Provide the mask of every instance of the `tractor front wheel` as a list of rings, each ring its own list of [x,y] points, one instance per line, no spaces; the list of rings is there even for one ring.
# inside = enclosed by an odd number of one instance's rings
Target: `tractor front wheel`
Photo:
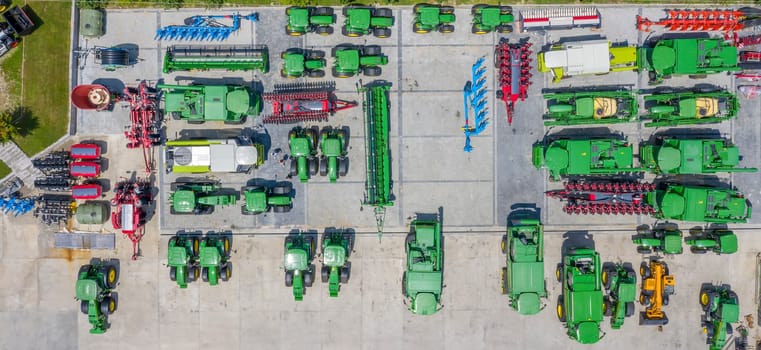
[[[172,281],[176,281],[176,274],[177,270],[176,267],[172,266],[169,271],[170,280]]]
[[[327,36],[333,34],[334,30],[333,31],[333,27],[329,26],[317,26],[315,30],[316,33],[322,36]]]
[[[455,28],[454,25],[446,24],[440,26],[439,31],[441,33],[446,34],[454,32]]]
[[[562,265],[560,264],[558,264],[556,268],[555,274],[557,282],[561,282],[562,272]]]
[[[558,296],[558,300],[556,308],[556,313],[558,318],[560,322],[566,322],[566,317],[565,313],[564,304],[562,297],[562,295]]]
[[[89,312],[89,302],[85,301],[81,301],[80,305],[80,309],[83,314],[87,315]]]
[[[318,170],[318,158],[314,157],[314,158],[309,159],[309,174],[312,176],[316,175]]]
[[[378,28],[373,31],[373,35],[379,38],[386,38],[390,37],[391,33],[391,29],[389,28]]]
[[[380,76],[382,72],[382,68],[377,66],[373,66],[375,67],[368,67],[364,68],[363,73],[365,75],[369,77],[375,77]]]
[[[319,162],[319,170],[320,176],[327,176],[327,169],[328,159],[326,158],[322,158]]]
[[[325,76],[325,74],[324,70],[312,70],[308,72],[308,77],[313,78],[321,78]]]
[[[625,305],[625,317],[628,317],[633,316],[635,307],[634,302],[627,302]]]
[[[413,24],[413,31],[414,33],[423,34],[429,33],[429,30],[426,29],[421,26],[420,23],[416,22],[414,23]]]
[[[292,287],[293,283],[293,277],[294,279],[293,272],[291,271],[285,271],[285,286],[288,287]]]
[[[478,25],[476,24],[475,23],[472,27],[472,33],[475,34],[479,35],[483,35],[489,33]]]
[[[364,47],[362,51],[363,55],[370,56],[374,56],[381,55],[382,51],[381,47],[377,45],[369,45]]]
[[[297,160],[294,158],[292,158],[290,164],[290,170],[289,175],[292,176],[292,177],[297,175],[298,173],[298,169]]]
[[[209,282],[208,273],[208,267],[203,267],[201,273],[202,281],[205,282]]]
[[[329,270],[328,266],[322,266],[321,271],[321,282],[323,283],[327,283],[329,279]]]
[[[344,284],[348,283],[348,282],[350,278],[350,273],[351,263],[347,262],[346,266],[340,269],[340,282]]]
[[[310,264],[309,270],[305,272],[304,273],[304,283],[305,287],[312,287],[314,280],[314,266]]]
[[[232,271],[232,264],[233,263],[229,262],[221,268],[220,274],[220,278],[221,280],[226,282],[227,280],[228,282],[231,277]]]
[[[348,172],[349,164],[349,160],[348,156],[343,158],[339,158],[338,165],[339,169],[338,170],[338,175],[342,177],[346,176]]]

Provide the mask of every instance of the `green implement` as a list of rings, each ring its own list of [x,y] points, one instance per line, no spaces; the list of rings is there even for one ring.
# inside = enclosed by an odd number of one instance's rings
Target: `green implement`
[[[196,237],[191,237],[187,235],[178,234],[169,240],[168,245],[167,258],[167,265],[169,269],[170,280],[175,281],[180,288],[187,288],[187,283],[195,281],[199,278],[200,272],[198,268],[199,250],[200,240]]]
[[[386,84],[376,84],[369,86],[364,86],[361,90],[364,94],[363,107],[366,113],[365,124],[366,181],[364,198],[362,204],[375,207],[375,213],[379,239],[382,235],[385,216],[385,208],[393,205],[391,190],[391,164],[389,142],[389,95],[390,86]]]
[[[584,248],[569,249],[556,271],[556,278],[562,285],[562,294],[559,298],[556,311],[559,321],[565,324],[568,336],[582,344],[592,344],[598,342],[602,336],[600,326],[603,319],[604,311],[603,294],[602,289],[600,255],[592,249]]]
[[[223,139],[198,139],[166,141],[165,158],[166,172],[185,173],[232,172],[244,173],[248,172],[253,168],[262,165],[264,161],[264,145],[252,142],[250,137],[240,136],[235,138]]]
[[[502,293],[509,295],[509,305],[521,315],[535,315],[545,307],[542,299],[548,297],[544,277],[544,262],[543,255],[544,251],[543,232],[543,227],[538,220],[530,219],[508,219],[507,232],[501,243],[502,252],[507,255],[507,267],[502,269]]]
[[[739,148],[726,139],[691,139],[659,138],[656,144],[640,144],[640,162],[648,171],[658,175],[665,174],[677,175],[684,174],[712,174],[722,172],[756,172],[757,168],[742,168],[738,167],[741,158]]]
[[[659,84],[674,75],[688,75],[692,78],[703,78],[708,74],[740,71],[741,69],[738,65],[738,48],[731,43],[721,38],[684,38],[680,39],[661,39],[649,45],[637,49],[637,66],[641,72],[648,71],[649,84]]]
[[[478,4],[473,6],[471,10],[472,17],[472,34],[486,34],[495,31],[499,33],[509,33],[513,31],[513,26],[515,19],[510,6],[498,6],[482,4]]]
[[[247,116],[257,116],[261,111],[261,97],[245,86],[225,85],[180,85],[158,84],[157,87],[163,91],[164,103],[164,113],[172,116],[176,120],[185,120],[192,124],[199,124],[209,121],[221,121],[227,124],[241,124],[245,122]]]
[[[405,299],[409,301],[408,307],[414,314],[423,315],[432,315],[441,309],[441,297],[443,285],[443,251],[441,241],[441,223],[437,220],[425,220],[416,219],[411,224],[412,231],[408,236],[405,243],[406,255],[406,270],[402,279],[402,288]]]
[[[454,7],[450,6],[443,6],[436,4],[418,4],[413,7],[413,13],[414,17],[413,30],[415,33],[422,34],[428,33],[432,31],[438,31],[442,33],[449,33],[453,32],[455,28],[454,24],[456,19],[454,12]]]
[[[240,46],[230,45],[206,46],[172,45],[167,48],[164,58],[163,65],[163,73],[167,74],[175,71],[214,70],[239,71],[259,70],[263,73],[269,72],[269,59],[267,47],[262,45],[254,46]]]
[[[218,285],[219,280],[227,281],[231,278],[232,264],[230,261],[231,243],[230,238],[219,234],[212,234],[203,239],[200,244],[199,263],[201,271],[201,277],[203,282],[207,282],[212,286]]]
[[[178,181],[171,184],[170,188],[172,192],[170,195],[170,213],[174,215],[185,215],[189,214],[196,215],[203,215],[212,214],[215,206],[227,206],[234,205],[237,200],[236,196],[231,194],[219,194],[220,186],[218,182],[210,181],[206,180],[178,179]]]
[[[637,252],[641,254],[652,254],[653,252],[667,254],[681,254],[683,250],[682,245],[682,231],[678,229],[677,225],[671,224],[666,224],[659,227],[653,227],[651,230],[646,224],[637,228],[637,235],[632,237],[632,241],[637,247]]]
[[[285,283],[286,287],[292,287],[294,299],[297,301],[303,300],[303,295],[306,287],[311,287],[314,281],[315,267],[311,263],[315,254],[316,247],[313,236],[306,237],[302,232],[287,236],[285,241],[284,248],[284,257]]]
[[[709,350],[720,350],[724,349],[728,339],[732,333],[732,328],[731,323],[735,323],[739,321],[739,298],[729,285],[704,285],[701,289],[699,299],[700,304],[705,314],[701,318],[701,322],[708,346]]]
[[[369,77],[374,77],[379,76],[382,72],[381,66],[388,64],[388,57],[382,54],[380,46],[374,45],[362,46],[345,44],[336,47],[332,49],[332,55],[335,59],[332,71],[333,76],[339,78],[347,78],[361,73]]]
[[[345,131],[340,129],[334,129],[331,127],[324,127],[320,134],[320,146],[322,154],[320,160],[319,170],[321,176],[328,176],[331,183],[335,183],[339,176],[346,176],[348,172],[349,160],[347,156],[347,135]]]
[[[582,139],[576,140],[560,139],[552,141],[548,144],[540,143],[535,144],[532,149],[532,160],[534,165],[538,170],[545,166],[550,174],[551,179],[556,181],[565,176],[594,175],[611,175],[643,171],[642,169],[633,167],[633,146],[625,140],[613,139]]]
[[[655,94],[643,97],[649,113],[641,118],[652,120],[644,125],[648,127],[673,126],[699,124],[719,123],[736,117],[739,109],[739,103],[736,95],[725,90],[715,90],[703,92],[679,92],[675,93],[662,91]]]
[[[375,8],[367,6],[357,5],[350,5],[343,8],[342,12],[345,19],[342,29],[342,35],[350,37],[357,37],[372,34],[379,38],[388,38],[391,34],[391,28],[394,23],[394,19],[392,10],[388,8]]]
[[[291,155],[290,172],[290,176],[298,176],[301,183],[307,183],[310,177],[317,174],[318,165],[317,150],[318,148],[317,127],[308,129],[297,127],[289,131],[289,146]]]
[[[634,303],[637,294],[636,273],[631,267],[626,267],[622,264],[612,264],[603,268],[601,279],[607,294],[604,298],[604,316],[611,316],[611,328],[616,329],[620,329],[623,325],[626,317],[631,317],[634,313]]]
[[[288,212],[293,208],[292,196],[291,198],[292,189],[290,185],[282,185],[271,188],[263,186],[247,186],[242,189],[242,196],[244,200],[244,204],[241,210],[243,215],[253,215],[265,213],[271,210],[276,213],[283,213]]]
[[[324,68],[326,67],[325,52],[317,50],[306,50],[298,48],[291,48],[281,53],[281,57],[283,60],[283,67],[280,72],[281,76],[285,78],[296,78],[306,76],[312,78],[320,78],[325,76]]]
[[[75,298],[80,301],[80,311],[88,316],[88,320],[92,327],[89,332],[92,334],[103,334],[109,326],[107,319],[108,315],[112,314],[117,308],[117,299],[112,297],[112,293],[117,283],[117,271],[115,266],[102,263],[90,264],[81,266],[78,273],[75,288]]]
[[[332,25],[336,22],[333,8],[329,7],[300,7],[292,6],[285,9],[288,18],[288,22],[285,28],[286,33],[291,36],[300,36],[310,32],[314,32],[321,35],[330,35],[334,31]]]
[[[636,95],[628,90],[607,90],[601,91],[567,92],[545,94],[544,98],[548,101],[548,111],[544,116],[546,126],[570,125],[606,124],[633,122],[638,120],[638,107]]]
[[[701,254],[711,251],[717,254],[732,254],[737,252],[738,248],[738,241],[737,237],[732,231],[724,229],[709,229],[685,238],[685,243],[689,246],[692,253]]]
[[[323,257],[321,273],[321,282],[329,284],[329,293],[330,297],[337,297],[340,289],[340,284],[345,284],[349,281],[351,269],[351,263],[347,260],[353,249],[354,240],[352,234],[345,230],[335,230],[324,234],[322,244],[322,253]]]
[[[721,223],[745,223],[752,213],[750,204],[740,192],[730,189],[693,186],[669,185],[664,189],[660,189],[646,194],[644,200],[655,209],[655,217],[661,219],[669,219],[696,222]]]

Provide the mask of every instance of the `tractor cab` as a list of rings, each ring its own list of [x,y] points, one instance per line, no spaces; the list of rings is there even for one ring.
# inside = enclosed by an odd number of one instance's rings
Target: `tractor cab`
[[[323,264],[330,266],[342,266],[345,264],[347,256],[346,255],[346,249],[342,246],[333,245],[329,245],[323,248]]]
[[[83,280],[81,279],[76,282],[75,291],[76,297],[81,300],[86,301],[90,301],[96,299],[101,289],[96,281],[97,280],[89,279]]]

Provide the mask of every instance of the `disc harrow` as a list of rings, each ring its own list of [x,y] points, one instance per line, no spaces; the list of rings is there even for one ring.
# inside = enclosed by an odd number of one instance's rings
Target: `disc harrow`
[[[124,94],[119,97],[119,101],[127,103],[130,110],[130,125],[126,126],[124,134],[128,141],[127,148],[142,148],[145,164],[146,172],[151,172],[153,165],[153,155],[151,150],[153,146],[161,144],[161,137],[160,133],[161,123],[160,113],[157,112],[158,106],[158,94],[151,89],[144,80],[135,88],[125,87]]]
[[[144,234],[144,226],[147,220],[145,211],[143,207],[150,204],[152,200],[151,186],[149,182],[141,179],[135,181],[127,180],[119,182],[115,187],[115,194],[110,204],[115,207],[112,213],[111,219],[112,225],[115,230],[120,230],[132,241],[133,251],[132,260],[136,260],[139,255],[139,244]]]
[[[511,44],[508,39],[502,38],[496,47],[495,52],[495,65],[499,72],[499,82],[500,88],[497,92],[497,98],[505,102],[507,114],[507,119],[509,126],[512,122],[515,104],[518,100],[523,101],[527,98],[528,89],[531,84],[530,78],[532,77],[531,71],[531,44],[526,40],[522,40],[518,43]]]
[[[569,182],[564,184],[564,189],[547,191],[546,195],[566,203],[561,210],[570,215],[655,215],[655,209],[644,202],[646,193],[654,191],[656,186],[650,183],[626,182]]]
[[[263,123],[285,124],[303,122],[327,121],[329,116],[339,111],[355,107],[357,103],[353,101],[345,101],[337,99],[333,92],[335,83],[314,83],[298,84],[276,85],[273,93],[263,93],[263,99],[272,103],[272,112],[263,118]]]

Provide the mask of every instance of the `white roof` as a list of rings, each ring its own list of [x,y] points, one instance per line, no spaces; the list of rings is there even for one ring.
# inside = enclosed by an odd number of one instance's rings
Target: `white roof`
[[[133,204],[122,204],[121,219],[121,227],[123,231],[131,232],[135,230],[135,224],[133,220]]]
[[[544,59],[545,65],[549,68],[563,68],[564,74],[569,76],[587,74],[607,73],[610,69],[610,60],[609,45],[607,40],[596,40],[592,41],[570,42],[563,44],[564,50],[552,50],[544,53]]]
[[[213,172],[234,172],[237,168],[235,157],[236,155],[236,144],[213,144],[209,146],[211,159],[210,170]]]
[[[182,149],[182,155],[189,154],[189,162],[181,162],[177,159],[178,164],[186,166],[209,166],[211,172],[236,172],[239,165],[253,165],[257,163],[258,159],[258,154],[257,149],[253,146],[239,146],[233,138],[226,140],[208,140],[215,143],[210,145],[190,146],[178,146],[175,151],[177,157]]]

